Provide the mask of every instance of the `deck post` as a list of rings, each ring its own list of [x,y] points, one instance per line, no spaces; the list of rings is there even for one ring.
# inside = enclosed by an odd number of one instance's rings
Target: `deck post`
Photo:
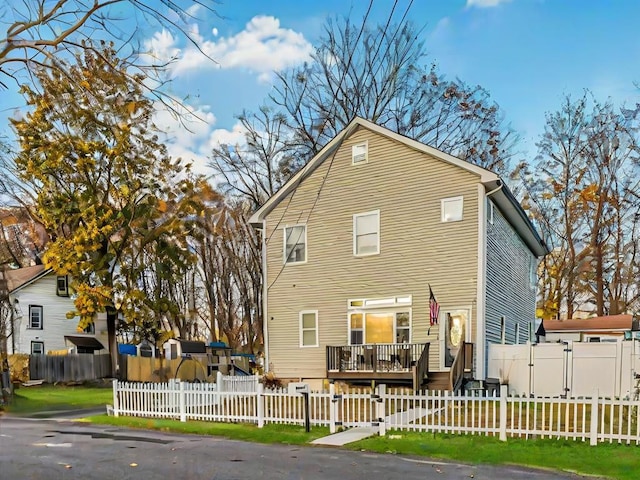
[[[507,405],[508,385],[500,385],[500,403],[499,434],[499,440],[505,442],[507,441],[506,429],[507,425]]]
[[[593,394],[591,403],[590,426],[590,446],[597,446],[598,442],[598,431],[599,397],[599,391],[596,387]]]

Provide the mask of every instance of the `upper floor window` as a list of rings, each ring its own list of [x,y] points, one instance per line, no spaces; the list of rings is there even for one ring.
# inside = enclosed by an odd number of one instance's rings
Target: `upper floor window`
[[[500,343],[505,345],[506,341],[506,319],[503,315],[500,320]]]
[[[284,261],[286,263],[301,263],[306,262],[306,225],[296,225],[298,226],[284,227],[284,234],[285,238]]]
[[[354,255],[359,256],[378,254],[380,253],[380,210],[376,211],[353,215],[353,230],[354,234],[353,243],[353,247]]]
[[[43,306],[31,305],[29,307],[29,327],[27,328],[34,329],[43,329]]]
[[[450,222],[461,221],[463,218],[463,196],[448,198],[441,200],[441,218],[442,222]]]
[[[487,200],[488,207],[487,210],[488,223],[493,224],[494,222],[494,205],[492,201],[491,200]]]
[[[56,292],[58,296],[68,297],[69,295],[68,282],[68,278],[65,274],[65,276],[57,276],[57,287]]]
[[[318,311],[302,311],[300,314],[300,347],[318,347],[318,326],[317,322],[318,318]]]
[[[354,165],[368,162],[368,142],[367,141],[352,146],[352,164]]]
[[[531,289],[536,289],[537,285],[538,276],[537,275],[537,259],[531,255],[530,259],[529,268],[529,285]]]

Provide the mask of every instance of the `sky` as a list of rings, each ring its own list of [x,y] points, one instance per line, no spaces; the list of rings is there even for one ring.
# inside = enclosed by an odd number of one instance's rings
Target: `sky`
[[[448,79],[458,78],[470,85],[483,86],[502,110],[506,120],[521,137],[519,149],[528,159],[535,156],[537,139],[544,129],[545,113],[557,111],[565,94],[579,96],[587,88],[600,100],[611,99],[618,106],[640,103],[640,36],[637,21],[640,16],[640,2],[616,0],[374,0],[367,21],[370,25],[384,24],[391,14],[396,22],[405,15],[420,28],[428,57]],[[355,22],[362,22],[370,0],[325,0],[317,2],[297,0],[225,0],[216,4],[216,14],[196,7],[184,24],[212,60],[204,56],[177,33],[142,25],[144,19],[137,19],[142,44],[159,59],[171,59],[169,92],[184,101],[184,105],[202,120],[190,122],[188,131],[165,112],[158,111],[157,123],[169,132],[168,143],[172,154],[193,160],[198,169],[206,172],[207,157],[215,143],[242,141],[242,132],[235,117],[243,111],[256,110],[264,101],[273,85],[274,71],[308,62],[327,18],[349,16]],[[21,108],[22,100],[11,90],[0,91],[0,131],[7,131],[8,118]]]

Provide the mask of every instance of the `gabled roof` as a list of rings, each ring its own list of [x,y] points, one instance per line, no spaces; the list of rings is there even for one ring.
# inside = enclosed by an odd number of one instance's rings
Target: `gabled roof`
[[[275,207],[292,192],[341,146],[344,140],[361,127],[396,141],[420,152],[428,154],[438,159],[477,175],[494,202],[533,254],[537,257],[544,256],[549,250],[545,243],[540,237],[521,206],[498,175],[491,171],[463,160],[371,122],[360,117],[357,117],[335,137],[302,168],[293,176],[259,209],[250,217],[249,222],[256,227],[262,226],[262,222]]]
[[[583,319],[551,320],[544,320],[544,324],[546,332],[589,331],[593,331],[598,330],[602,331],[619,330],[631,330],[633,315],[615,315],[595,317]]]
[[[11,294],[24,287],[49,273],[51,270],[45,269],[44,265],[36,265],[34,266],[26,267],[13,270],[9,270],[5,271],[5,275],[8,285],[8,290]]]

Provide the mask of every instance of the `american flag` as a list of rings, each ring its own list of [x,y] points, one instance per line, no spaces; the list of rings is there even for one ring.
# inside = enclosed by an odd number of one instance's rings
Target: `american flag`
[[[430,284],[429,286],[430,295],[429,299],[430,321],[431,326],[438,323],[438,319],[440,307],[432,290]]]

